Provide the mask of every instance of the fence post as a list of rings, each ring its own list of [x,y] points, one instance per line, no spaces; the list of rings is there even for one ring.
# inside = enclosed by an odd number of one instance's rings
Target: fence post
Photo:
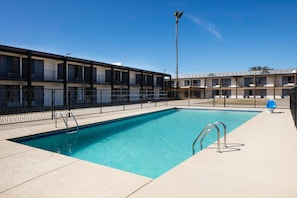
[[[188,94],[188,106],[190,106],[190,103],[191,91],[189,87]]]
[[[70,111],[71,111],[71,107],[70,107],[70,90],[68,90],[68,115],[70,117]],[[66,115],[67,115],[67,114]],[[67,117],[67,116],[66,116]]]
[[[54,89],[52,89],[51,97],[52,95],[51,99],[52,101],[51,102],[52,116],[52,121],[54,118],[54,112],[55,114],[54,107]]]
[[[102,89],[98,90],[100,91],[100,102],[99,100],[100,104],[100,114],[102,114]]]
[[[121,91],[121,98],[123,107],[123,111],[125,111],[125,106],[124,99],[123,90],[119,90]]]
[[[143,99],[143,91],[141,89],[139,95],[141,106],[141,110],[143,107],[142,101]]]
[[[168,94],[169,96],[168,92],[170,91],[166,90],[166,92],[164,94],[165,100],[166,102],[166,106],[168,106]]]
[[[254,94],[254,107],[255,109],[257,105],[256,104],[256,96]]]
[[[155,108],[157,105],[156,92],[154,89],[153,95],[154,93],[153,98],[154,96]],[[160,91],[159,94],[160,95]],[[161,96],[159,96],[159,97],[160,97]]]

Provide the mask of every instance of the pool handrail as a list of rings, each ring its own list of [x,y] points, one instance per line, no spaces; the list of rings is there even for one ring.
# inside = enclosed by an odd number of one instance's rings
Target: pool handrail
[[[224,128],[224,147],[227,148],[227,145],[226,141],[227,143],[226,137],[227,139],[227,130],[226,126],[223,122],[219,121],[216,122],[212,124],[218,125],[216,124],[221,124]]]
[[[61,117],[62,118],[64,123],[65,123],[67,131],[67,133],[74,133],[78,132],[79,129],[77,120],[76,120],[75,116],[72,111],[69,111],[67,112],[65,117],[63,116],[62,112],[59,113]],[[70,114],[72,116],[76,124],[76,131],[73,131],[69,132],[69,129],[68,120],[67,114],[68,114],[70,118]],[[58,116],[56,114],[55,117],[55,125],[57,129],[57,120]],[[66,117],[66,119],[64,118]]]
[[[70,132],[67,133],[74,133],[78,132],[79,128],[78,127],[78,123],[75,117],[75,116],[72,111],[69,111],[70,115],[72,115],[73,118],[76,124],[76,131]]]
[[[196,138],[193,143],[192,146],[192,152],[194,156],[195,154],[195,145],[200,138],[200,150],[204,149],[202,143],[205,137],[210,133],[213,128],[216,128],[217,130],[217,144],[218,148],[217,152],[221,153],[220,146],[220,130],[218,126],[216,125],[221,124],[222,124],[224,128],[224,144],[225,148],[227,148],[226,139],[226,125],[222,122],[218,121],[211,124],[208,124],[200,133]]]

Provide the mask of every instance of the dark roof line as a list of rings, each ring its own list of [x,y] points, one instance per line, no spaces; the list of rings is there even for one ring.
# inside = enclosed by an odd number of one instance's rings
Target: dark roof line
[[[107,63],[96,61],[78,58],[67,56],[60,55],[49,53],[32,50],[14,47],[2,45],[0,45],[0,51],[2,51],[12,53],[16,53],[20,54],[27,55],[30,53],[31,56],[36,56],[46,58],[54,59],[64,61],[64,60],[76,62],[86,64],[90,64],[107,67],[123,70],[131,70],[133,71],[146,73],[153,74],[168,76],[172,76],[170,74],[166,74],[164,73],[151,71],[134,68],[125,66],[121,66]]]

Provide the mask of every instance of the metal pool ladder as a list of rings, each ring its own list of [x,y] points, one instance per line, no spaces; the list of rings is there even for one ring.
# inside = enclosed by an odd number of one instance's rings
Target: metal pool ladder
[[[211,124],[208,124],[200,133],[194,141],[192,145],[192,152],[194,156],[195,154],[195,145],[200,138],[200,148],[202,151],[203,147],[202,143],[206,136],[210,133],[213,128],[216,128],[217,132],[217,142],[218,152],[221,153],[220,146],[220,130],[218,126],[216,125],[220,124],[223,125],[224,129],[224,144],[225,148],[227,148],[226,139],[226,127],[224,123],[219,121],[215,122]]]
[[[73,133],[77,133],[79,129],[77,120],[76,120],[75,116],[72,111],[69,111],[67,112],[65,118],[62,113],[62,112],[59,113],[65,124],[67,129],[67,133],[69,134]],[[76,124],[76,130],[69,132],[68,118],[67,115],[68,114],[70,118],[72,116]],[[56,126],[57,129],[57,120],[58,116],[56,114],[55,118],[55,122]]]

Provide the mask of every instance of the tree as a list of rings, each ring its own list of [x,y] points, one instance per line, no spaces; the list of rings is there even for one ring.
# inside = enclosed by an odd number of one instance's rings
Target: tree
[[[250,67],[249,70],[250,71],[258,71],[263,70],[264,71],[273,70],[273,68],[269,68],[269,66],[252,66],[254,67]]]

